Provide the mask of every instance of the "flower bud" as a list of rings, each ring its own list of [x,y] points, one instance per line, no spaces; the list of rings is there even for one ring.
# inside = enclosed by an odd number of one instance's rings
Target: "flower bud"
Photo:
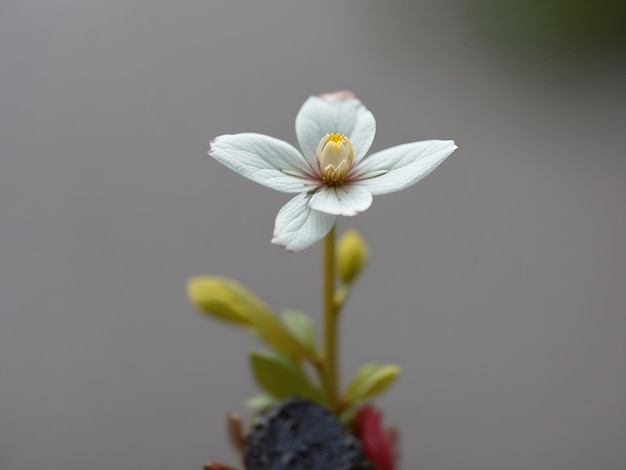
[[[330,185],[342,184],[353,164],[354,154],[352,145],[349,139],[342,134],[335,133],[328,134],[320,140],[316,153],[316,155],[324,181]]]
[[[352,229],[345,232],[338,241],[337,250],[337,265],[339,277],[343,283],[348,284],[354,281],[364,267],[369,256],[369,249],[366,243],[357,230]]]

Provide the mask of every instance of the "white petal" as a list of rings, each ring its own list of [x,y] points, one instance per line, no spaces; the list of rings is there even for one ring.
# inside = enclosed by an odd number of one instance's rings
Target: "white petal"
[[[336,216],[311,209],[309,206],[310,194],[303,193],[298,195],[293,198],[284,206],[280,210],[276,218],[273,238],[272,243],[282,246],[290,251],[298,251],[308,247],[320,240],[330,231],[336,220]]]
[[[316,191],[312,196],[309,205],[312,209],[323,212],[336,215],[354,216],[370,207],[373,198],[371,193],[364,187],[348,185],[330,186],[323,187]]]
[[[223,135],[216,138],[211,144],[209,155],[232,170],[256,182],[276,190],[289,193],[293,193],[306,191],[319,184],[312,176],[310,167],[300,152],[288,143],[269,136],[253,133],[243,133],[231,135]]]
[[[412,185],[430,173],[457,148],[453,141],[431,140],[405,144],[390,148],[373,154],[362,160],[349,177],[354,185],[366,188],[374,195],[389,193],[401,190]]]
[[[314,166],[316,162],[315,155],[319,142],[326,134],[337,133],[343,134],[351,141],[354,152],[354,163],[358,162],[366,153],[369,149],[375,136],[376,126],[374,116],[354,95],[348,92],[339,92],[320,96],[312,96],[304,103],[296,118],[296,133],[300,147],[308,161]]]

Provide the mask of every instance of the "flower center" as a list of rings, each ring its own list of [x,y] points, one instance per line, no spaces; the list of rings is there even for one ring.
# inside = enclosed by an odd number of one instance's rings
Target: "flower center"
[[[327,135],[321,139],[316,152],[316,156],[321,169],[324,182],[330,185],[337,185],[342,183],[347,175],[353,163],[353,149],[350,140],[342,134],[334,133]]]

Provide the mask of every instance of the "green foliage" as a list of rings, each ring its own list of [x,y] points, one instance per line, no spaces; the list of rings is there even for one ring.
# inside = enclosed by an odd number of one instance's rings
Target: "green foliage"
[[[297,338],[290,331],[261,299],[248,289],[236,281],[225,277],[213,276],[191,278],[188,283],[188,294],[190,302],[202,312],[220,320],[236,326],[244,327],[258,335],[271,346],[295,358],[307,357],[314,358],[314,353]]]
[[[287,328],[300,342],[303,345],[310,350],[312,354],[315,354],[316,346],[316,338],[315,327],[310,317],[306,313],[296,310],[284,310],[282,313],[283,322]]]
[[[252,409],[262,412],[271,407],[275,405],[278,401],[277,399],[267,394],[259,394],[249,399],[245,402],[245,406]]]
[[[375,362],[371,362],[364,365],[359,369],[346,389],[343,396],[343,400],[346,406],[350,407],[375,396],[381,393],[389,387],[397,378],[401,370],[399,366],[393,365],[383,365]]]
[[[250,361],[253,375],[258,385],[276,399],[281,400],[296,395],[322,403],[326,403],[324,396],[320,390],[311,383],[301,366],[286,358],[274,355],[264,352],[252,352],[250,355]]]

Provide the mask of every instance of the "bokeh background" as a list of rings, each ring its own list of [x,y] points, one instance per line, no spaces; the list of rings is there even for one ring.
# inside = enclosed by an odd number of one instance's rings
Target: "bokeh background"
[[[626,120],[626,48],[623,3],[615,1],[331,1],[1,0],[0,17],[0,470],[197,469],[208,459],[237,462],[224,433],[223,416],[256,392],[248,374],[247,351],[258,344],[242,333],[202,317],[186,303],[185,279],[196,274],[223,274],[239,279],[276,308],[301,308],[317,315],[321,307],[320,245],[295,255],[270,244],[274,216],[289,197],[248,181],[205,156],[210,139],[219,134],[254,130],[296,143],[293,119],[307,95],[340,89],[353,89],[377,117],[378,129],[373,151],[404,142],[433,138],[455,139],[460,147],[437,171],[408,191],[376,198],[372,208],[355,219],[342,219],[338,228],[358,227],[372,247],[371,265],[356,287],[343,318],[343,374],[372,359],[403,364],[403,380],[381,400],[386,422],[402,428],[404,470],[623,470],[626,466],[626,162],[623,139]]]

